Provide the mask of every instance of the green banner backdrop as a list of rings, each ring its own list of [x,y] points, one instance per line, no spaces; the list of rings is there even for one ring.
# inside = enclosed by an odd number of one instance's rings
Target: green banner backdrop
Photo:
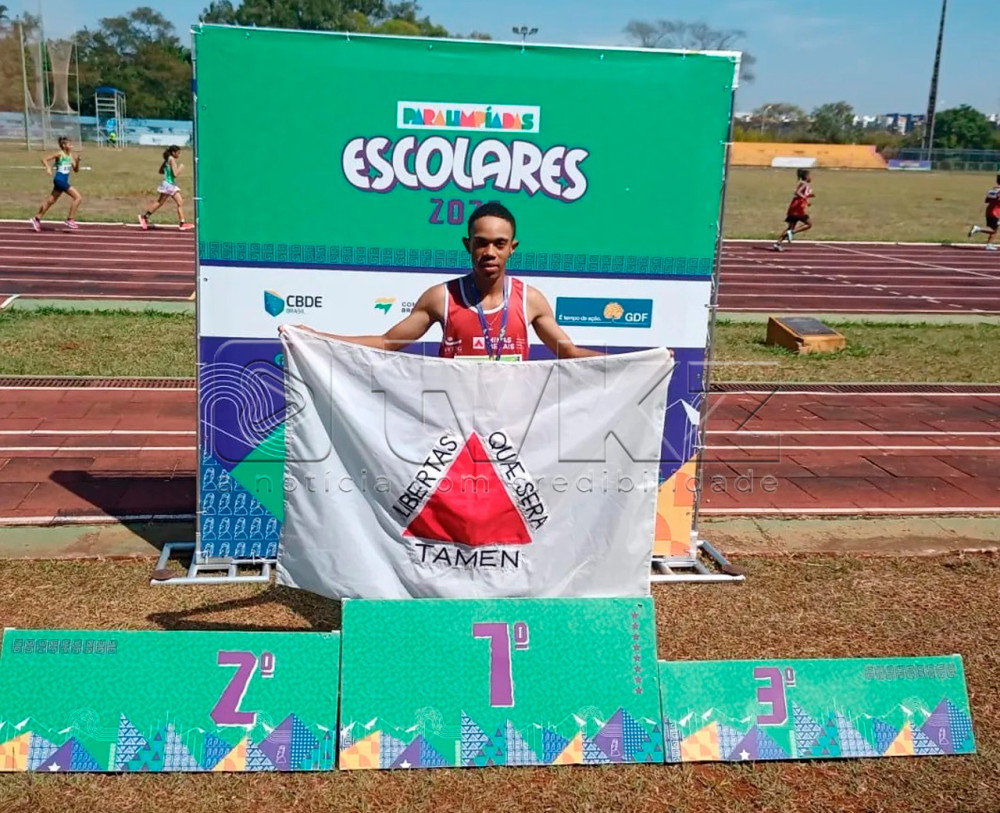
[[[473,201],[498,197],[513,210],[531,240],[532,263],[523,254],[525,267],[571,270],[582,258],[623,257],[653,261],[664,256],[710,260],[714,256],[736,57],[667,54],[654,51],[535,46],[518,53],[517,46],[453,41],[310,34],[203,26],[196,31],[198,118],[212,123],[198,128],[199,236],[201,243],[365,247],[353,264],[407,266],[412,252],[460,249],[446,225],[462,225]],[[571,269],[563,265],[564,254],[573,257]]]

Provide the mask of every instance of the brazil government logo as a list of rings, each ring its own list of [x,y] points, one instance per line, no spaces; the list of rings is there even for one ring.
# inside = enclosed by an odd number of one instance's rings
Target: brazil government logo
[[[653,299],[614,299],[582,297],[558,297],[556,301],[556,320],[559,325],[578,326],[648,328],[652,323]]]

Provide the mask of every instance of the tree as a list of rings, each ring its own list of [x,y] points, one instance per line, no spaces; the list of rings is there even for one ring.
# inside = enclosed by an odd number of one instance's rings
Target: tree
[[[997,129],[984,114],[968,105],[961,106],[943,111],[937,114],[934,127],[934,148],[982,149],[989,149],[993,147],[997,136]]]
[[[814,109],[811,116],[812,120],[810,124],[808,134],[817,141],[823,143],[844,143],[850,141],[856,129],[854,122],[855,116],[852,106],[843,100],[839,102],[824,104]]]
[[[93,94],[96,87],[106,84],[116,86],[127,94],[130,114],[134,116],[174,119],[189,119],[191,115],[191,59],[189,51],[176,35],[172,24],[158,12],[148,7],[140,7],[125,15],[101,19],[96,30],[85,28],[76,34],[80,69],[81,100],[84,114],[93,114]]]
[[[349,14],[356,11],[366,16],[377,15],[384,12],[385,6],[382,0],[244,0],[236,8],[230,0],[213,0],[200,17],[203,22],[304,30],[345,30],[344,23]]]
[[[445,28],[432,23],[428,16],[419,17],[420,4],[410,1],[388,3],[383,0],[243,0],[235,6],[231,0],[212,0],[199,19],[206,23],[308,30],[341,31],[441,37],[449,35]]]
[[[420,7],[416,2],[401,2],[388,5],[385,12],[385,18],[371,30],[376,33],[410,36],[448,37],[448,32],[444,27],[431,22],[428,16],[417,18]]]
[[[734,50],[738,42],[746,37],[746,32],[740,29],[720,30],[713,29],[704,22],[691,23],[677,20],[661,20],[654,21],[630,20],[624,28],[624,32],[629,39],[640,47],[694,50]],[[742,81],[751,82],[755,79],[753,68],[757,59],[751,54],[744,51],[741,58],[740,77]]]
[[[16,25],[10,23],[6,15],[7,6],[0,6],[0,111],[23,111],[23,86],[20,49],[21,49],[20,33]]]
[[[795,126],[807,118],[805,111],[799,106],[788,103],[766,103],[752,112],[752,120],[761,131],[765,129],[783,129],[783,125]]]

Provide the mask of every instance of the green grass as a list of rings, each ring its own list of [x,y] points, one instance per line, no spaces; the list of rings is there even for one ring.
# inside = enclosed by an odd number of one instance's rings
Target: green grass
[[[603,766],[222,775],[185,774],[66,775],[0,774],[0,809],[6,813],[150,813],[167,810],[201,813],[259,811],[267,807],[301,813],[419,812],[442,813],[539,811],[591,813],[671,810],[680,813],[755,813],[761,811],[927,813],[996,813],[1000,808],[1000,702],[996,688],[1000,681],[1000,627],[996,623],[996,597],[1000,592],[1000,556],[970,555],[933,558],[902,558],[795,556],[734,558],[749,576],[745,584],[654,585],[658,657],[670,660],[919,656],[959,653],[963,656],[978,753],[969,756],[728,764]],[[6,597],[4,624],[21,628],[149,629],[329,629],[339,627],[338,605],[293,589],[248,585],[150,589],[149,562],[0,561],[0,593]]]
[[[917,382],[1000,382],[1000,357],[995,350],[1000,344],[1000,325],[980,323],[931,325],[917,324],[828,323],[847,337],[848,347],[842,352],[799,356],[781,348],[765,346],[763,342],[766,330],[765,324],[719,321],[714,342],[715,363],[712,376],[713,381],[774,381],[833,382],[892,381]]]
[[[809,211],[815,225],[806,239],[813,240],[964,241],[970,224],[982,222],[984,193],[996,182],[990,173],[857,171],[816,169],[813,173],[813,185],[816,196]],[[795,170],[735,168],[731,172],[726,205],[725,232],[727,237],[774,238],[783,224],[784,215],[796,183]]]
[[[970,223],[979,223],[982,217],[982,198],[995,179],[988,173],[855,171],[821,170],[814,171],[815,202],[810,211],[816,225],[808,239],[834,240],[961,241]],[[132,147],[120,151],[85,144],[82,164],[93,169],[79,173],[73,180],[84,197],[78,219],[133,222],[138,211],[154,196],[162,150],[154,147]],[[727,237],[773,238],[782,224],[785,211],[795,185],[795,170],[735,167],[730,172],[725,226]],[[0,145],[0,218],[28,218],[51,189],[39,163],[44,152],[29,152],[12,144]],[[192,151],[185,149],[180,160],[187,166],[180,183],[188,203],[192,197]],[[56,205],[57,216],[67,204]]]
[[[848,337],[848,349],[836,354],[797,356],[781,349],[764,346],[765,324],[720,321],[716,330],[714,381],[775,381],[832,382],[859,381],[1000,382],[1000,324],[901,324],[831,323]],[[185,376],[195,375],[194,317],[190,314],[112,311],[90,312],[43,310],[0,312],[0,373],[10,375]]]
[[[195,364],[195,321],[193,315],[147,312],[82,312],[42,309],[35,311],[11,311],[0,314],[0,372],[7,375],[183,376],[193,376]]]

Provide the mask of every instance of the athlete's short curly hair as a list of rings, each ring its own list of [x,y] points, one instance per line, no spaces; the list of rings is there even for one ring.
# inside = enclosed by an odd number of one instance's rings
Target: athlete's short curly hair
[[[467,229],[467,233],[471,235],[472,227],[473,223],[480,218],[486,216],[492,216],[502,218],[511,224],[513,236],[516,236],[516,222],[514,216],[506,207],[496,201],[491,201],[478,206],[469,217]]]

